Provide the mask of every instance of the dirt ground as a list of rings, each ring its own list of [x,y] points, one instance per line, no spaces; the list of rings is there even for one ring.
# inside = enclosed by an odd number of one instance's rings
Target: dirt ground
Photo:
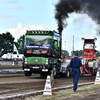
[[[96,84],[92,84],[94,85],[91,85],[79,87],[78,88],[76,92],[72,92],[74,91],[72,89],[68,89],[53,93],[53,95],[49,96],[40,95],[28,98],[24,99],[25,100],[100,100],[100,85]]]
[[[17,66],[19,65],[13,65],[15,66],[11,65],[0,65],[0,69],[22,69],[22,66],[21,65]]]
[[[18,93],[29,92],[33,91],[33,88],[35,92],[37,90],[35,89],[42,90],[44,87],[45,81],[46,80],[39,77],[41,76],[37,75],[34,75],[29,78],[30,77],[25,77],[23,73],[10,74],[8,73],[1,73],[0,76],[0,94],[1,96],[8,95],[8,93]],[[20,98],[20,100],[100,100],[100,85],[99,85],[93,84],[95,85],[91,85],[79,87],[78,86],[78,90],[75,92],[74,93],[72,88],[70,89],[62,90],[55,92],[54,91],[52,96],[42,96],[44,95],[33,96],[23,99]],[[62,86],[72,84],[72,78],[56,78],[54,84],[53,88]],[[87,82],[91,82],[95,81],[95,76],[90,76],[86,77],[80,77],[79,82],[80,83]],[[7,66],[9,65],[5,66],[3,65],[1,66],[0,64],[0,69],[22,69],[22,66]],[[40,82],[39,83],[39,84],[36,83]],[[5,100],[7,100],[6,98]],[[13,100],[15,100],[14,98]]]

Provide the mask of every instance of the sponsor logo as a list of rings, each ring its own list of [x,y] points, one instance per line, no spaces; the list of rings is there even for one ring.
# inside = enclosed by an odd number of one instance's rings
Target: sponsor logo
[[[35,62],[38,63],[38,60],[36,58]]]
[[[28,45],[24,46],[24,48],[46,48],[49,49],[47,48],[51,49],[53,47],[51,46],[26,46]]]

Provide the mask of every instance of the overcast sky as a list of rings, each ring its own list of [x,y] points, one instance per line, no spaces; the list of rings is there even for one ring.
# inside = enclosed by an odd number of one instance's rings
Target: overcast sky
[[[59,0],[0,0],[0,33],[12,32],[11,33],[14,38],[15,36],[15,40],[17,40],[21,35],[25,34],[26,30],[30,29],[34,30],[56,30],[57,32],[57,22],[54,17],[55,15],[55,6],[54,6],[57,2]],[[97,24],[87,15],[85,14],[81,14],[74,13],[70,14],[68,19],[65,20],[69,23],[68,24],[64,29],[62,33],[62,48],[67,50],[67,51],[71,52],[73,47],[73,34],[74,36],[74,50],[82,50],[83,48],[83,42],[81,38],[83,37],[86,38],[91,38],[89,39],[96,37],[97,39],[96,43],[97,49],[98,50],[100,50],[100,36],[97,36],[96,33]],[[66,48],[65,46],[66,44]]]

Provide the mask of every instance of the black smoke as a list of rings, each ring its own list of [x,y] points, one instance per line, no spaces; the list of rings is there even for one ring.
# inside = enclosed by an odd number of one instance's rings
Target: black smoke
[[[73,12],[80,13],[88,14],[92,19],[93,20],[100,26],[100,0],[59,0],[57,4],[55,6],[55,19],[57,20],[58,28],[59,33],[61,33],[66,26],[67,25],[67,21],[66,20],[69,16],[69,14]]]

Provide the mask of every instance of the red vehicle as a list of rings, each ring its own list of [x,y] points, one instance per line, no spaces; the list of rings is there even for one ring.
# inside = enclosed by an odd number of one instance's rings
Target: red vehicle
[[[81,73],[85,76],[92,75],[96,75],[96,74],[98,67],[98,62],[96,56],[95,42],[96,39],[97,41],[97,38],[93,39],[86,39],[82,38],[83,41],[84,39],[83,52],[83,57],[82,61],[83,65],[81,71]]]
[[[98,68],[99,62],[97,59],[96,54],[95,44],[95,40],[98,40],[96,38],[94,39],[82,39],[84,40],[83,49],[83,58],[79,58],[83,61],[82,62],[81,75],[83,76],[87,76],[96,75],[96,73]],[[70,77],[71,75],[71,70],[69,70],[70,68],[69,69],[69,64],[71,60],[73,57],[66,57],[64,61],[61,65],[61,70],[60,71],[61,75],[63,75],[67,77]]]

